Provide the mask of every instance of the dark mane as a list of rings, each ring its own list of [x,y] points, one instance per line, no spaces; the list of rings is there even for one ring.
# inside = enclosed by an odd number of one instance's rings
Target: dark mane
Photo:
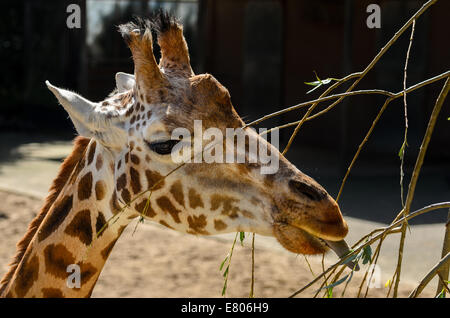
[[[78,136],[74,141],[74,146],[72,152],[64,161],[61,165],[57,176],[54,180],[49,190],[49,192],[40,211],[37,215],[31,222],[25,235],[17,244],[17,251],[11,263],[9,264],[10,268],[8,272],[4,275],[0,283],[0,296],[1,296],[14,274],[27,249],[37,230],[51,207],[63,188],[78,163],[83,157],[90,140],[89,138]]]
[[[178,27],[178,22],[176,18],[166,11],[160,10],[159,10],[151,19],[150,23],[155,32],[158,34],[164,33],[172,28],[174,28]]]

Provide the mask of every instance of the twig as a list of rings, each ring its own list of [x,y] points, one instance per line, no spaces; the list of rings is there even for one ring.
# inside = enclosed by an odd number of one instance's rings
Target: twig
[[[255,233],[253,233],[252,238],[252,257],[251,280],[251,286],[249,298],[254,298],[254,290],[255,272]]]
[[[447,218],[447,219],[443,245],[441,257],[445,255],[450,252],[450,208],[449,210]],[[444,281],[448,281],[449,277],[449,273],[450,267],[448,264],[447,266],[443,266],[439,271],[438,273],[440,278],[441,278],[438,284],[437,290],[437,294],[439,294],[446,285],[445,285]]]
[[[401,163],[400,166],[400,181],[401,203],[404,208],[404,193],[403,189],[404,169],[403,171],[404,164],[404,160],[405,152],[407,145],[408,120],[407,109],[407,96],[406,92],[407,74],[408,65],[411,47],[412,47],[412,42],[414,37],[415,27],[415,21],[414,19],[412,26],[411,34],[409,43],[407,51],[404,69],[403,91],[404,91],[403,97],[404,107],[405,127],[404,136],[404,140],[400,152]]]
[[[402,211],[405,216],[409,213],[410,208],[414,195],[415,189],[427,149],[438,117],[445,99],[450,89],[450,76],[446,81],[437,99],[431,115],[429,121],[425,135],[423,139],[410,182],[405,205]],[[398,274],[395,281],[393,298],[397,296],[400,279],[400,275],[403,253],[402,254],[406,232],[406,224],[402,224],[402,232],[400,241],[399,252],[396,271]]]
[[[421,281],[417,287],[413,290],[409,296],[409,298],[416,298],[422,291],[431,280],[438,272],[442,267],[447,266],[449,265],[450,261],[450,253],[447,253],[433,268],[429,271]]]
[[[273,113],[249,123],[245,127],[254,125],[259,123],[267,119],[278,116],[287,112],[295,110],[312,104],[316,102],[320,103],[321,102],[339,98],[339,97],[343,97],[359,95],[370,94],[378,94],[383,95],[396,99],[403,96],[405,93],[409,93],[414,91],[422,87],[430,84],[442,79],[450,76],[450,71],[448,71],[438,75],[416,84],[406,89],[396,93],[391,92],[383,90],[363,90],[353,91],[345,93],[336,94],[310,101],[295,105],[290,107]],[[297,125],[301,120],[296,121],[272,128],[261,133],[262,136],[269,133],[272,131]],[[324,114],[333,108],[336,104],[334,103],[329,106],[323,110],[315,114],[308,117],[305,121],[308,121],[316,118]]]
[[[357,151],[354,156],[347,170],[340,187],[338,194],[336,198],[336,202],[338,201],[340,197],[343,190],[343,188],[351,170],[363,147],[367,141],[373,130],[380,118],[384,111],[392,100],[394,100],[392,98],[388,98],[380,110],[378,114],[374,120],[370,128],[365,137],[359,146]]]

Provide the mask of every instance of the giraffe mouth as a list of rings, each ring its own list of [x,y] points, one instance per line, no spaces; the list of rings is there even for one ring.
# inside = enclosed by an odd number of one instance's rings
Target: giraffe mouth
[[[317,236],[311,233],[306,230],[290,224],[282,222],[276,222],[274,225],[274,235],[280,244],[286,249],[294,253],[310,255],[326,253],[329,249],[333,250],[338,257],[342,258],[350,252],[350,248],[344,239],[337,241],[331,241]],[[346,264],[350,269],[359,270],[359,265],[352,262],[347,262]]]

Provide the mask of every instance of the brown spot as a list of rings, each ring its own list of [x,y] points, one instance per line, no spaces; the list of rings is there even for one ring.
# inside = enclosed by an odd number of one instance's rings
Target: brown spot
[[[147,156],[146,154],[145,158],[146,162],[150,162],[151,160],[148,154]]]
[[[200,195],[197,193],[195,189],[191,188],[190,187],[188,195],[190,207],[194,209],[198,207],[204,207],[204,205]]]
[[[103,159],[101,154],[99,154],[97,155],[96,164],[96,168],[98,171],[102,168],[103,164]]]
[[[126,175],[124,172],[117,180],[117,182],[116,187],[118,191],[120,191],[124,188],[125,188],[127,180],[126,182]]]
[[[101,200],[105,197],[105,182],[101,180],[100,180],[96,182],[95,187],[96,199],[100,201]]]
[[[137,116],[133,115],[130,121],[130,124],[132,124],[136,121],[136,117]]]
[[[140,152],[142,151],[142,148],[139,146],[137,146],[136,149],[139,153]]]
[[[163,220],[161,220],[158,222],[162,225],[171,229],[175,229],[172,227],[167,223]]]
[[[127,190],[129,189],[123,189],[121,193],[121,196],[125,203],[129,203],[131,200],[131,196],[129,191]]]
[[[232,197],[225,195],[217,194],[213,194],[211,197],[211,209],[212,211],[217,210],[222,204],[222,209],[221,214],[228,215],[229,217],[234,219],[234,218],[238,217],[237,211],[238,213],[239,209],[239,208],[233,205],[233,203],[238,201],[238,200]]]
[[[113,248],[114,247],[117,240],[116,238],[115,240],[110,243],[101,251],[101,254],[104,260],[106,260],[109,256]]]
[[[61,290],[54,288],[44,288],[41,290],[43,294],[43,298],[64,298],[64,296]]]
[[[81,178],[78,184],[78,196],[79,200],[83,200],[87,199],[91,196],[93,179],[92,172],[88,172]]]
[[[96,141],[93,141],[90,147],[89,146],[88,157],[88,163],[86,164],[90,165],[92,162],[94,157],[96,146]]]
[[[139,157],[133,154],[130,156],[131,161],[135,164],[138,165],[140,161]]]
[[[45,272],[50,274],[58,278],[65,279],[67,278],[67,266],[75,263],[75,258],[64,245],[60,244],[54,245],[55,244],[50,244],[43,250],[45,262]]]
[[[102,212],[99,211],[97,216],[96,223],[96,238],[101,237],[101,236],[105,231],[107,229],[108,225],[104,216]]]
[[[130,172],[131,186],[134,193],[137,194],[141,191],[142,187],[141,186],[140,180],[140,176],[138,171],[132,167],[130,167]]]
[[[117,166],[117,170],[119,170],[121,166],[121,160],[119,160]]]
[[[240,211],[244,217],[251,219],[254,219],[254,217],[253,213],[247,210],[240,210]]]
[[[118,201],[116,191],[114,191],[110,201],[110,207],[113,214],[120,212],[121,208]]]
[[[173,183],[170,189],[170,191],[175,199],[180,205],[184,207],[185,203],[184,204],[184,199],[183,188],[181,183],[178,179],[177,181]]]
[[[210,234],[208,232],[204,230],[204,228],[207,224],[206,218],[203,214],[199,216],[198,217],[194,215],[192,216],[188,216],[187,220],[190,228],[194,230],[194,232],[205,235],[206,235]]]
[[[97,269],[90,263],[86,263],[82,262],[79,264],[81,273],[80,272],[81,280],[81,285],[85,284],[94,276],[97,271]]]
[[[59,202],[55,203],[53,210],[51,210],[48,216],[46,221],[41,225],[41,228],[38,233],[38,237],[39,241],[43,241],[46,238],[57,229],[67,216],[72,208],[73,196],[66,196]]]
[[[178,214],[182,212],[181,211],[175,208],[169,199],[165,196],[160,196],[156,201],[159,207],[165,212],[170,214],[176,223],[181,223]]]
[[[147,118],[150,119],[152,114],[152,112],[150,109],[147,113]]]
[[[227,226],[223,221],[219,220],[214,220],[214,226],[217,231],[221,231],[227,228]]]
[[[23,265],[18,269],[19,271],[17,277],[15,288],[15,292],[18,297],[23,298],[32,286],[35,281],[37,280],[39,271],[39,260],[36,254],[28,262],[28,258],[23,260]]]
[[[151,204],[148,205],[147,210],[145,210],[145,208],[147,203],[147,199],[143,200],[138,204],[135,205],[135,209],[142,214],[149,217],[153,217],[156,216],[156,213],[151,206]]]
[[[165,182],[162,175],[155,171],[147,170],[146,171],[146,175],[148,183],[149,188],[152,188],[152,190],[157,190],[163,187]],[[162,181],[159,180],[163,179],[162,180]]]
[[[70,223],[64,231],[67,234],[74,237],[78,237],[79,240],[86,245],[90,245],[92,241],[92,231],[90,211],[86,209],[78,212]]]
[[[127,117],[131,115],[132,114],[134,110],[132,106],[130,107],[129,107],[125,114],[126,117],[127,115]]]

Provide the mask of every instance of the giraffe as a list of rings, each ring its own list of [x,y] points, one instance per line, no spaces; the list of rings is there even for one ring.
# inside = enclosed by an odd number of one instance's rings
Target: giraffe
[[[116,91],[102,101],[92,102],[75,93],[46,82],[49,89],[68,113],[79,135],[74,141],[73,151],[63,162],[40,212],[30,224],[27,232],[17,246],[17,251],[8,271],[1,281],[0,297],[89,297],[92,292],[107,259],[124,229],[139,216],[177,231],[197,235],[210,235],[240,231],[274,236],[283,247],[294,253],[311,254],[325,253],[331,246],[339,254],[348,251],[344,239],[348,231],[348,227],[337,204],[324,188],[313,179],[300,171],[258,134],[250,130],[248,136],[266,145],[270,151],[279,154],[279,167],[276,173],[262,175],[258,170],[264,163],[189,163],[182,165],[175,164],[169,154],[181,140],[171,139],[171,132],[179,126],[193,131],[193,119],[201,119],[205,127],[215,127],[223,131],[227,128],[241,128],[246,126],[233,107],[229,92],[210,74],[194,75],[181,23],[166,13],[160,13],[149,21],[140,19],[119,26],[119,30],[131,52],[134,64],[134,74],[116,73]],[[78,265],[81,281],[79,286],[69,286],[67,282],[69,265]],[[161,57],[158,65],[153,53],[152,29],[156,33]]]

